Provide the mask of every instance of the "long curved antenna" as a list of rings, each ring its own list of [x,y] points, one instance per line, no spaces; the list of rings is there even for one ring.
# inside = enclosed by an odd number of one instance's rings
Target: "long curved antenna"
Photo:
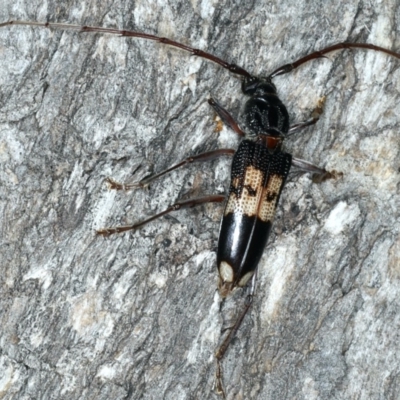
[[[0,28],[5,26],[16,25],[32,26],[43,27],[51,29],[68,30],[72,30],[80,32],[86,32],[105,33],[122,36],[123,37],[132,37],[155,41],[160,43],[178,48],[188,52],[192,55],[206,59],[218,64],[233,73],[245,77],[251,77],[252,75],[242,68],[235,64],[231,64],[226,62],[220,58],[199,49],[194,48],[172,40],[167,38],[135,31],[114,29],[115,28],[107,28],[91,26],[83,26],[71,24],[45,22],[45,23],[33,21],[11,20],[0,24]]]
[[[338,50],[345,49],[351,49],[355,48],[360,49],[368,49],[384,53],[394,57],[400,59],[400,54],[385,48],[380,47],[372,44],[360,43],[354,43],[342,42],[327,47],[323,49],[309,54],[303,57],[292,63],[286,64],[278,68],[272,72],[269,76],[269,78],[273,78],[279,75],[282,75],[290,72],[297,68],[301,65],[309,61],[319,58],[323,58],[325,54]]]

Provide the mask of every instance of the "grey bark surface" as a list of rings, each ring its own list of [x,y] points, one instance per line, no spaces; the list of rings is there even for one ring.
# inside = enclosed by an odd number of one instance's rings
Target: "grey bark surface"
[[[122,193],[107,190],[103,180],[109,176],[121,181],[134,181],[177,162],[189,155],[223,147],[236,147],[239,139],[225,128],[216,134],[212,110],[206,100],[212,95],[236,116],[243,102],[239,79],[212,63],[191,57],[187,53],[143,40],[15,26],[0,28],[0,320],[0,399],[213,399],[214,353],[221,340],[221,331],[233,318],[235,304],[241,304],[245,293],[238,291],[220,311],[215,252],[223,205],[210,204],[166,216],[138,231],[104,239],[95,235],[95,229],[135,221],[160,211],[178,199],[228,192],[230,159],[226,158],[176,171],[153,183],[148,189]],[[223,363],[227,399],[396,399],[400,390],[400,212],[399,189],[400,61],[371,51],[340,51],[274,81],[294,123],[308,118],[320,97],[327,96],[325,111],[317,125],[287,139],[286,149],[297,157],[345,174],[343,178],[315,185],[307,174],[290,177],[278,208],[273,234],[261,260],[256,298]],[[0,20],[21,19],[117,27],[158,34],[201,48],[261,76],[310,52],[339,41],[368,42],[400,51],[400,6],[388,0],[373,8],[369,2],[242,1],[224,5],[219,2],[148,2],[108,1],[10,3],[0,7]]]

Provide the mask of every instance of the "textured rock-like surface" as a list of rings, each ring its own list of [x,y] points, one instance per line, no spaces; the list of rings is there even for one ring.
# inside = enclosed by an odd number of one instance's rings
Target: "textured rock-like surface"
[[[127,193],[107,191],[103,179],[108,176],[124,181],[134,181],[177,162],[185,156],[221,147],[237,147],[238,139],[225,129],[216,134],[213,113],[206,101],[211,94],[237,116],[242,102],[239,80],[221,68],[179,51],[146,41],[15,26],[0,29],[0,317],[0,397],[7,399],[57,398],[62,399],[192,399],[216,398],[212,388],[215,367],[213,354],[234,303],[231,299],[221,315],[216,287],[215,250],[222,205],[209,205],[172,214],[136,232],[103,239],[94,235],[95,228],[136,220],[162,209],[178,198],[228,191],[229,158],[194,166],[171,174],[146,189]],[[327,95],[325,112],[317,125],[290,138],[285,146],[293,155],[344,173],[344,178],[314,186],[307,175],[291,177],[283,193],[273,233],[260,265],[257,298],[223,364],[228,399],[395,399],[400,391],[400,288],[399,181],[400,61],[375,52],[343,51],[306,65],[289,75],[275,79],[280,96],[287,105],[293,122],[306,119],[320,97]],[[133,0],[109,2],[13,3],[0,8],[0,21],[17,18],[130,28],[170,37],[209,51],[260,75],[315,50],[339,41],[363,41],[400,50],[400,10],[386,2],[371,9],[368,2],[247,2],[224,6],[217,2],[143,2]]]

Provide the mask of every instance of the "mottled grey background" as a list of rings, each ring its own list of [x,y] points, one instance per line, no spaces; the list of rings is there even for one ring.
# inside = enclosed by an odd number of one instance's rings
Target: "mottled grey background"
[[[238,79],[219,67],[170,48],[141,40],[22,27],[8,27],[0,29],[0,399],[213,399],[214,352],[220,340],[221,327],[229,325],[232,308],[244,294],[239,291],[220,313],[216,284],[215,251],[222,205],[207,205],[162,218],[139,231],[103,239],[94,235],[96,228],[133,221],[161,210],[177,199],[228,191],[229,158],[176,171],[148,188],[124,194],[107,191],[104,177],[131,182],[191,155],[220,147],[237,147],[238,139],[225,129],[218,135],[207,100],[211,94],[237,116],[243,103]],[[320,97],[327,95],[326,109],[319,123],[287,141],[286,148],[295,156],[344,173],[343,179],[314,186],[308,175],[292,176],[283,194],[271,240],[261,261],[256,301],[223,363],[228,399],[396,399],[400,390],[400,243],[399,226],[400,61],[374,52],[343,51],[309,64],[291,74],[274,80],[294,122],[306,119]],[[314,1],[238,1],[223,5],[221,1],[118,1],[9,2],[1,1],[0,21],[14,18],[122,27],[160,34],[209,51],[257,74],[266,74],[282,64],[338,41],[363,41],[400,50],[400,9],[398,2]]]

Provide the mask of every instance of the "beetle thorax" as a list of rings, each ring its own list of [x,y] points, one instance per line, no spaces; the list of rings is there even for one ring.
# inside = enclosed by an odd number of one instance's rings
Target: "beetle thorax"
[[[252,77],[244,80],[242,84],[242,92],[250,97],[245,104],[244,111],[244,120],[248,130],[251,135],[259,135],[266,134],[270,136],[285,136],[289,128],[289,116],[286,108],[278,97],[276,92],[276,88],[268,78],[256,78]]]

